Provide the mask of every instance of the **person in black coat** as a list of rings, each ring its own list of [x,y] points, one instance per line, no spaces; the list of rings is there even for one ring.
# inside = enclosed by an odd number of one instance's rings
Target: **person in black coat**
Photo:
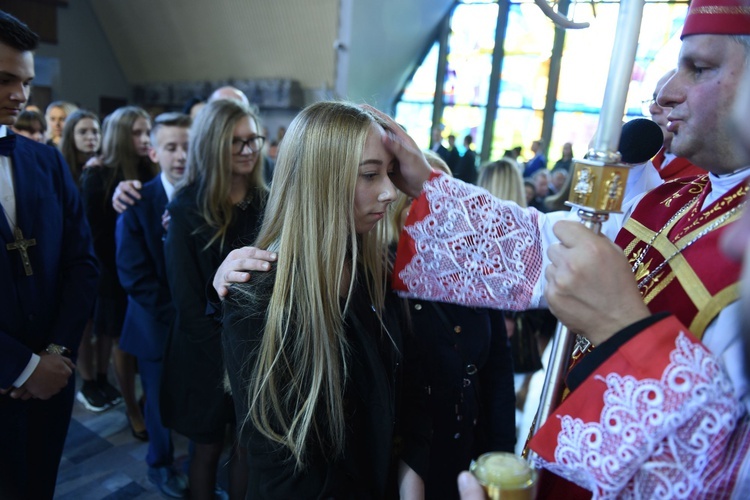
[[[250,285],[235,285],[224,305],[224,350],[242,444],[248,448],[250,498],[395,498],[419,498],[426,469],[429,426],[415,376],[404,363],[408,347],[402,339],[397,298],[387,291],[387,250],[381,221],[396,193],[390,178],[395,168],[394,157],[383,147],[384,122],[375,112],[338,102],[319,102],[305,109],[291,124],[280,149],[268,206],[268,214],[255,245],[273,248],[280,257],[272,272],[256,276]]]
[[[167,280],[164,252],[165,229],[162,220],[165,209],[184,173],[191,120],[188,115],[177,113],[166,113],[156,116],[151,134],[152,145],[149,157],[161,167],[161,174],[143,185],[141,192],[142,199],[118,218],[116,230],[117,253],[116,258],[118,274],[122,285],[128,295],[128,304],[120,342],[121,349],[136,356],[145,398],[144,416],[150,444],[146,456],[149,479],[167,496],[179,498],[184,495],[187,480],[173,467],[174,451],[171,431],[162,424],[160,413],[160,389],[163,367],[163,356],[168,335],[174,316],[174,310]]]
[[[448,140],[449,146],[447,159],[444,160],[447,165],[452,171],[458,168],[459,163],[461,159],[461,156],[455,143],[456,136],[452,134],[448,136]]]
[[[136,359],[118,347],[127,304],[127,296],[119,281],[116,265],[115,230],[117,215],[110,202],[117,183],[125,179],[143,182],[151,180],[159,170],[148,157],[150,142],[151,118],[144,109],[132,106],[126,106],[118,109],[109,116],[105,123],[102,147],[101,165],[84,168],[81,178],[81,189],[86,215],[92,230],[95,251],[100,264],[101,275],[94,315],[94,331],[97,337],[98,364],[96,385],[108,406],[113,406],[124,400],[127,414],[133,436],[142,441],[148,438],[143,415],[135,395]],[[86,407],[95,411],[101,411],[101,406],[95,407],[90,403],[100,403],[102,399],[87,397],[92,395],[89,381],[84,381],[84,387],[77,397]],[[115,370],[120,392],[109,383],[107,377],[111,354],[113,354]]]
[[[465,152],[453,173],[456,178],[468,183],[475,184],[477,181],[478,174],[476,164],[476,153],[472,150],[473,139],[471,135],[467,135],[464,139]]]
[[[235,422],[232,400],[223,390],[224,364],[221,349],[221,324],[206,314],[207,306],[206,285],[223,259],[233,248],[252,242],[262,219],[266,193],[262,178],[262,138],[258,119],[246,104],[230,100],[218,100],[208,104],[199,114],[192,128],[185,174],[168,209],[171,217],[165,243],[165,264],[175,315],[164,356],[160,405],[164,425],[190,438],[195,444],[189,475],[191,499],[213,498],[216,485],[216,469],[222,452],[226,426]],[[247,485],[247,474],[244,461],[245,455],[235,444],[230,463],[230,497],[243,498]]]
[[[459,499],[455,477],[469,467],[471,460],[489,451],[513,452],[515,443],[515,396],[512,358],[502,311],[471,307],[413,299],[408,299],[408,308],[411,325],[411,357],[404,362],[419,374],[418,383],[427,395],[428,411],[432,418],[432,434],[429,466],[425,481],[425,498],[439,500]],[[410,201],[404,194],[400,194],[393,211],[392,226],[396,235],[400,232],[410,207]],[[437,155],[427,153],[426,157],[433,169],[451,172]]]

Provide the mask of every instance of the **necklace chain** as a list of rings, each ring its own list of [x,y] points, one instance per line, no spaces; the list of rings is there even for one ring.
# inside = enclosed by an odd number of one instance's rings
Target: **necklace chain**
[[[657,237],[669,227],[689,208],[699,199],[700,195],[699,194],[681,208],[653,235],[636,259],[630,271],[635,274],[637,269],[641,264]]]
[[[745,206],[747,202],[742,202],[723,215],[719,217],[709,225],[703,229],[694,237],[684,245],[680,247],[662,262],[651,272],[638,283],[638,290],[642,289],[649,281],[675,257],[700,239],[717,228]],[[633,273],[637,269],[654,241],[682,212],[693,203],[689,203],[679,211],[654,235],[638,257],[632,269]]]

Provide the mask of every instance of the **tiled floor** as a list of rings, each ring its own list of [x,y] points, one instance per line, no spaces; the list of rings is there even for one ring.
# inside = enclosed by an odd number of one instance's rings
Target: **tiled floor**
[[[161,494],[148,480],[145,459],[148,443],[139,441],[132,437],[123,404],[102,413],[95,414],[84,409],[77,401],[74,405],[73,415],[59,471],[55,498],[60,500],[137,499],[155,499],[162,498]],[[175,434],[175,457],[181,465],[187,458],[187,439]]]
[[[145,458],[149,444],[132,438],[124,403],[103,413],[91,413],[76,401],[59,471],[55,499],[62,500],[110,500],[133,499],[146,500],[163,498],[159,491],[148,479]],[[174,440],[176,466],[184,470],[188,455],[188,439],[175,433]],[[226,488],[227,475],[225,470],[219,469],[219,484]],[[226,452],[220,463],[226,463]]]

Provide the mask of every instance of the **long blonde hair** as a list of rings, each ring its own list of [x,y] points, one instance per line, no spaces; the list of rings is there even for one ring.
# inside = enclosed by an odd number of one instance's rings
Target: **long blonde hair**
[[[345,431],[343,396],[347,374],[346,357],[347,343],[343,321],[356,283],[364,284],[382,325],[387,265],[384,223],[368,234],[356,235],[353,215],[354,197],[359,165],[371,125],[378,122],[374,116],[351,104],[336,102],[319,102],[303,110],[290,125],[280,146],[267,211],[256,245],[278,251],[276,275],[266,313],[265,328],[248,388],[249,413],[245,418],[265,437],[289,449],[300,468],[304,467],[305,453],[311,440],[338,453],[343,451]],[[245,287],[245,293],[252,295],[252,287]]]
[[[177,187],[178,191],[188,185],[197,184],[198,188],[197,200],[200,213],[207,226],[215,230],[207,245],[217,240],[224,244],[224,239],[233,219],[233,204],[230,198],[232,175],[232,144],[234,128],[241,119],[250,118],[255,122],[257,130],[261,130],[259,119],[247,105],[234,100],[218,100],[208,104],[198,113],[191,129],[185,173]],[[248,195],[256,196],[265,196],[266,189],[262,176],[263,157],[259,151],[255,166],[251,174],[247,176]]]
[[[505,200],[512,201],[523,207],[527,206],[525,195],[525,190],[521,174],[516,166],[503,158],[485,165],[481,169],[477,185],[489,191],[494,196],[500,199]]]

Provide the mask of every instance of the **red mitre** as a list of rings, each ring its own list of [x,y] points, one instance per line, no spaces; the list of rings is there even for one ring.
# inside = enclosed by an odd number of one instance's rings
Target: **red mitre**
[[[735,35],[750,35],[750,0],[693,0],[690,5],[682,33],[681,39],[689,35],[704,34]]]

